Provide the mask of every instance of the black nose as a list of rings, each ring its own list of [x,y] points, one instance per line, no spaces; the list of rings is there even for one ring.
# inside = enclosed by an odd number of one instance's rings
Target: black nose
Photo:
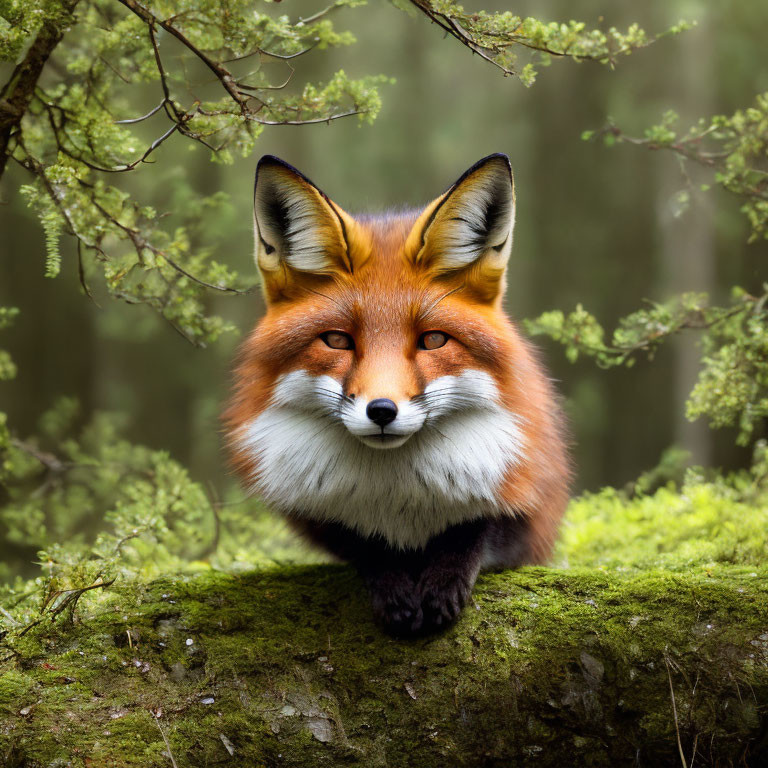
[[[393,401],[385,398],[373,399],[367,406],[366,413],[369,419],[382,428],[393,421],[397,415],[397,406]]]

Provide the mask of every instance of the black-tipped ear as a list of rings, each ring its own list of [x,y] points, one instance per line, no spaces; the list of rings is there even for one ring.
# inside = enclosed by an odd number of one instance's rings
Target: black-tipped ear
[[[345,233],[344,214],[304,175],[287,163],[274,156],[263,156],[257,166],[254,193],[254,217],[256,241],[256,261],[266,279],[270,274],[287,267],[300,272],[330,274],[340,269],[351,271]]]
[[[428,217],[423,221],[421,235],[422,247],[415,258],[420,261],[429,260],[431,266],[442,271],[465,268],[493,250],[497,252],[509,250],[514,222],[515,196],[511,166],[507,156],[499,153],[487,156],[471,167],[436,201],[428,209]]]
[[[409,238],[407,247],[414,263],[423,267],[436,276],[454,274],[473,284],[484,297],[495,298],[503,291],[503,277],[511,251],[515,211],[515,191],[510,161],[506,155],[498,153],[483,158],[469,169],[441,196],[431,203],[417,221]]]

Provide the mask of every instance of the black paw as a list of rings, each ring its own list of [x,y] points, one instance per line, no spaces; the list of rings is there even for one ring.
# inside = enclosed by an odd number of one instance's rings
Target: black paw
[[[418,584],[418,588],[421,595],[421,604],[425,631],[438,631],[452,624],[458,617],[469,598],[473,584],[466,578],[464,574],[449,570],[439,569],[432,569],[424,572]]]
[[[420,597],[417,591],[415,582],[409,575],[401,573],[388,573],[379,575],[367,583],[371,592],[374,617],[383,630],[390,634],[401,637],[416,635],[422,630],[423,616]]]

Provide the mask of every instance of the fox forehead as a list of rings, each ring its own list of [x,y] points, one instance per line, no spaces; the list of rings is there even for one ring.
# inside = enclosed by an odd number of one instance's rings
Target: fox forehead
[[[357,241],[353,243],[351,247],[366,247],[363,243],[368,243],[371,250],[382,256],[402,256],[409,236],[422,211],[418,209],[402,209],[375,213],[364,213],[355,215],[354,220],[363,236]]]
[[[489,369],[501,368],[503,360],[509,357],[515,336],[511,324],[503,317],[494,317],[438,286],[422,286],[396,280],[379,283],[348,280],[326,285],[296,300],[270,308],[255,330],[247,348],[266,363],[284,372],[304,366],[322,334],[329,331],[342,331],[354,337],[355,351],[343,357],[365,358],[414,357],[419,336],[426,331],[442,331],[452,338],[453,354],[438,353],[445,364],[453,359],[456,364]],[[319,342],[319,352],[324,350],[323,342]]]

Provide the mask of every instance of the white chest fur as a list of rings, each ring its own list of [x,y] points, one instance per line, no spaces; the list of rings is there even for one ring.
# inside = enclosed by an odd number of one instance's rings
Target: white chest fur
[[[523,459],[524,440],[519,418],[499,405],[497,390],[489,374],[471,370],[458,377],[444,377],[431,383],[426,392],[424,425],[403,445],[386,451],[366,446],[348,430],[341,418],[344,407],[338,382],[328,377],[314,377],[301,370],[280,377],[270,406],[240,430],[239,444],[253,458],[252,490],[275,510],[318,520],[341,522],[364,535],[379,535],[398,547],[419,547],[450,525],[502,511],[498,490],[506,471]],[[429,389],[439,393],[439,404],[429,407]]]

